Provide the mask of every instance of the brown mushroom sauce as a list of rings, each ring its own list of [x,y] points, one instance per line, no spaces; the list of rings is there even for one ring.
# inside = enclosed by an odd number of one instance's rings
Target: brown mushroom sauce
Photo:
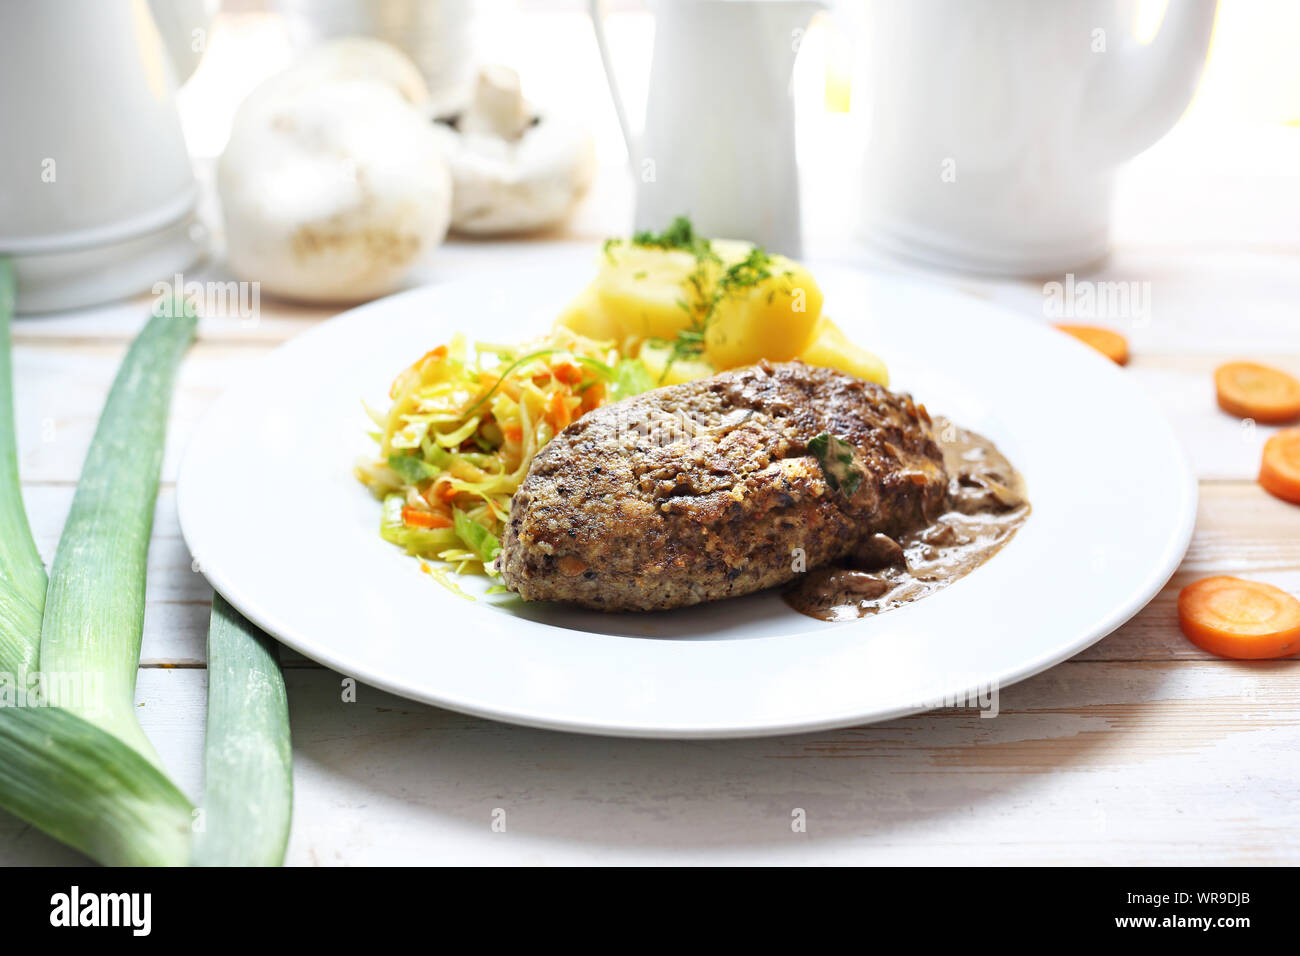
[[[894,539],[878,533],[851,556],[831,566],[811,570],[785,592],[785,599],[795,610],[825,621],[850,620],[886,611],[930,595],[973,571],[999,551],[1015,534],[1031,513],[1022,478],[990,440],[936,417],[935,432],[949,477],[949,510],[929,526]]]

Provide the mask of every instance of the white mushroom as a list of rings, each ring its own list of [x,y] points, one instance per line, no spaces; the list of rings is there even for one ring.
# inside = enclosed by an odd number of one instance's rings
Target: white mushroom
[[[422,106],[429,100],[429,90],[418,67],[398,48],[377,39],[358,36],[330,40],[305,52],[287,69],[269,78],[255,89],[245,102],[254,103],[260,98],[281,97],[337,81],[354,80],[367,80],[391,87],[413,106]]]
[[[594,145],[590,133],[581,125],[532,110],[522,96],[518,75],[505,67],[488,67],[480,72],[471,103],[462,111],[435,124],[444,142],[453,180],[452,228],[459,232],[480,235],[510,234],[544,229],[565,220],[590,184],[595,170]]]
[[[423,98],[423,86],[413,65],[405,72],[401,54],[373,41],[340,50],[333,44],[255,90],[236,113],[229,143],[219,163],[217,183],[225,222],[229,266],[239,278],[260,282],[266,292],[300,300],[351,302],[386,294],[398,287],[408,268],[444,239],[450,219],[451,181],[439,142],[426,117],[413,104]]]

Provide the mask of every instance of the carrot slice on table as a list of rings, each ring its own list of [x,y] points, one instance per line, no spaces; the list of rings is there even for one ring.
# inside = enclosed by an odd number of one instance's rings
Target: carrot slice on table
[[[408,507],[403,507],[402,512],[403,523],[412,526],[432,529],[452,527],[453,522],[445,516]]]
[[[1283,500],[1300,504],[1300,427],[1281,430],[1268,439],[1264,447],[1260,472],[1258,478],[1259,483],[1266,491]]]
[[[1110,329],[1097,326],[1059,323],[1054,326],[1059,330],[1065,332],[1095,349],[1119,365],[1125,365],[1129,359],[1128,343],[1124,336]]]
[[[1231,414],[1263,423],[1281,423],[1300,417],[1300,381],[1282,370],[1251,362],[1232,362],[1220,366],[1215,373],[1215,384],[1219,407]]]
[[[1185,636],[1203,650],[1222,657],[1237,659],[1263,659],[1285,657],[1300,651],[1300,600],[1273,585],[1227,576],[1217,576],[1200,580],[1182,589],[1177,600],[1180,626]]]

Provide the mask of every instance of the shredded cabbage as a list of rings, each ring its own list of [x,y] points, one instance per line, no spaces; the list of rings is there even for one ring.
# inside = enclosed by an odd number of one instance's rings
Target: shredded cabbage
[[[380,536],[417,557],[448,562],[456,572],[495,575],[494,567],[512,498],[538,451],[558,432],[589,410],[655,386],[652,376],[638,359],[623,358],[611,344],[588,339],[563,327],[519,347],[476,343],[471,351],[462,335],[429,352],[397,376],[390,389],[391,406],[385,411],[367,410],[377,427],[378,457],[361,459],[355,469],[356,476],[382,501]]]

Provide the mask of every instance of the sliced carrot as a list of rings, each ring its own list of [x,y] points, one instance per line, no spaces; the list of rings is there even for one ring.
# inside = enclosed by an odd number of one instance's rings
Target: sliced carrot
[[[1300,600],[1273,585],[1227,576],[1217,576],[1200,580],[1182,589],[1178,599],[1178,614],[1181,630],[1197,646],[1215,655],[1235,659],[1268,659],[1288,656],[1300,651]]]
[[[502,432],[507,441],[518,442],[522,441],[523,433],[523,429],[521,423],[508,423],[502,426]]]
[[[564,391],[556,391],[552,395],[548,404],[547,417],[557,434],[570,424],[572,420],[572,414],[567,402],[569,395]]]
[[[425,354],[396,377],[390,388],[390,397],[396,397],[400,384],[408,375],[421,373],[426,363],[434,361],[440,361],[446,358],[450,352],[445,344],[439,346]]]
[[[1271,494],[1285,501],[1300,504],[1300,428],[1282,429],[1267,440],[1264,447],[1258,480],[1260,485]]]
[[[1300,416],[1300,381],[1282,370],[1251,362],[1231,362],[1219,367],[1214,375],[1218,404],[1225,412],[1244,418],[1250,418],[1260,423],[1273,424],[1290,421]]]
[[[563,362],[554,366],[552,370],[557,380],[571,386],[576,384],[581,381],[583,374],[580,368],[576,365],[570,362]]]
[[[1119,365],[1125,365],[1129,358],[1128,343],[1124,336],[1110,329],[1097,326],[1063,323],[1054,325],[1057,329],[1070,335],[1095,349]]]
[[[518,402],[521,394],[519,381],[515,378],[489,373],[480,373],[479,384],[484,387],[483,396],[492,392],[506,395],[513,401]]]
[[[597,382],[582,392],[582,401],[580,407],[580,411],[584,413],[593,409],[601,407],[606,402],[606,389],[604,384]]]
[[[402,507],[402,518],[404,523],[411,526],[433,529],[452,527],[453,523],[451,519],[439,514],[423,511],[409,507]]]
[[[425,496],[427,501],[432,494],[432,500],[445,502],[450,501],[458,494],[452,485],[450,479],[445,476],[441,476],[435,480],[433,486]]]

